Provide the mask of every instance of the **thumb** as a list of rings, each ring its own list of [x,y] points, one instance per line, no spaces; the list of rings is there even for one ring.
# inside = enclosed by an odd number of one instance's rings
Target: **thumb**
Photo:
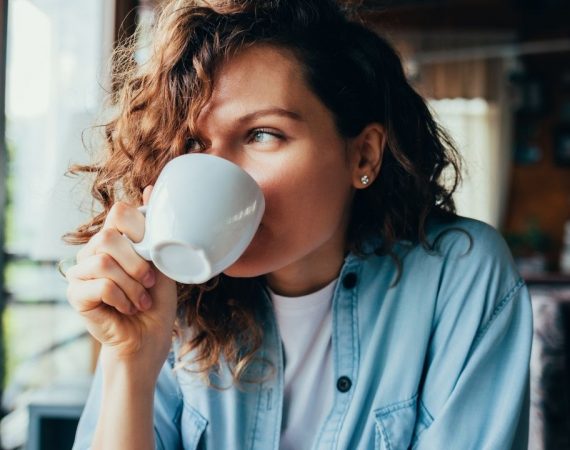
[[[153,185],[149,185],[145,187],[143,191],[143,205],[147,205],[151,195],[153,189]]]

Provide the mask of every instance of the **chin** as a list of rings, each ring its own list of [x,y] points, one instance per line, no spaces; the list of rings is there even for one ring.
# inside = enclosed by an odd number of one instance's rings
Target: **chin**
[[[268,265],[264,258],[259,255],[255,252],[250,247],[240,258],[223,272],[227,276],[238,278],[253,278],[268,273]]]
[[[258,232],[248,247],[238,260],[225,270],[222,272],[228,276],[238,278],[251,278],[263,275],[269,272],[268,268],[271,269],[270,264],[268,264],[268,257],[267,252],[262,250],[267,250],[268,246],[267,244],[263,242],[263,235]]]
[[[252,278],[264,275],[267,271],[259,270],[254,270],[248,267],[239,267],[239,264],[236,263],[229,268],[224,271],[223,274],[230,277],[235,278]]]

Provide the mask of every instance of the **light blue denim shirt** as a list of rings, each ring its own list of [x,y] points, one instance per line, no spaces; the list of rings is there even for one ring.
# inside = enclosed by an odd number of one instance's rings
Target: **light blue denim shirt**
[[[346,257],[334,295],[332,338],[334,382],[330,387],[334,399],[332,408],[315,435],[313,449],[351,449],[485,450],[526,449],[528,440],[529,392],[529,363],[532,335],[532,310],[527,288],[517,272],[506,244],[498,232],[482,222],[461,218],[451,225],[431,225],[427,233],[430,242],[438,236],[439,253],[428,252],[421,247],[402,242],[395,249],[404,262],[400,281],[393,287],[398,268],[390,256],[358,257],[352,253]],[[154,406],[156,447],[160,449],[233,449],[278,450],[281,430],[283,397],[283,353],[279,333],[269,298],[262,293],[260,316],[265,334],[260,356],[271,361],[275,369],[274,376],[250,387],[219,390],[206,387],[197,376],[183,370],[172,371],[170,362],[166,361],[157,383]],[[74,449],[82,450],[89,448],[99,412],[102,375],[97,371],[88,400],[78,428]],[[248,373],[262,375],[268,366],[254,364]],[[224,371],[216,382],[223,384],[229,379]],[[472,243],[467,235],[455,228],[466,230],[472,238]],[[178,351],[175,344],[171,357]]]

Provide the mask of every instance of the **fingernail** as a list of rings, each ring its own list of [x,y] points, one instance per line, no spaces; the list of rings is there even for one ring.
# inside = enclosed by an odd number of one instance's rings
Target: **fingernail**
[[[155,282],[155,275],[153,270],[149,270],[145,275],[143,279],[143,285],[147,288],[149,288],[153,286]]]
[[[145,292],[141,295],[140,300],[140,309],[143,311],[148,310],[151,306],[152,302],[151,298],[149,294]]]

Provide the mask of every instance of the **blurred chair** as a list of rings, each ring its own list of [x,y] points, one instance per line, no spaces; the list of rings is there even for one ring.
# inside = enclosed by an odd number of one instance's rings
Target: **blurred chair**
[[[570,279],[567,285],[534,285],[529,283],[533,307],[534,327],[531,361],[531,401],[529,450],[570,449],[570,443],[570,321]]]

